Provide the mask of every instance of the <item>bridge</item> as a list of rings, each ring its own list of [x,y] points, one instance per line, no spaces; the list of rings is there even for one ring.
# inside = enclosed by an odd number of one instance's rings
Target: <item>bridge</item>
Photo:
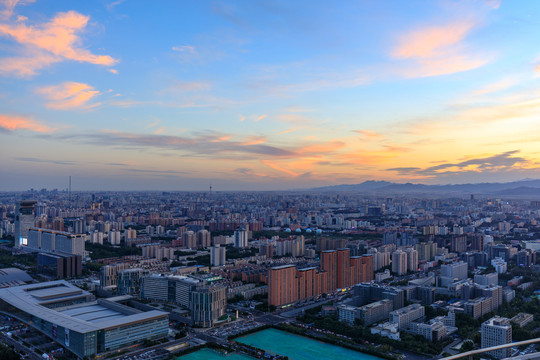
[[[512,343],[485,348],[470,351],[454,355],[447,357],[439,359],[442,360],[451,360],[463,358],[467,357],[471,357],[474,355],[483,353],[493,351],[524,345],[527,345],[540,342],[540,338],[531,339]]]

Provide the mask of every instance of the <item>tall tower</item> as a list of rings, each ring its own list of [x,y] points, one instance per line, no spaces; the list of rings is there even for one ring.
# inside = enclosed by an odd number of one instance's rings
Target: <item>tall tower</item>
[[[18,205],[17,205],[15,221],[15,235],[14,246],[26,246],[28,243],[28,236],[29,228],[34,226],[34,205],[38,202],[34,200],[24,200]]]

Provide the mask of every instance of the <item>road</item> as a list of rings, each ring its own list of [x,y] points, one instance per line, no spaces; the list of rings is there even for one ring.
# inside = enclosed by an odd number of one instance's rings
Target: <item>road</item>
[[[44,360],[34,352],[23,344],[17,341],[2,333],[0,333],[0,337],[1,341],[7,344],[12,345],[19,351],[28,355],[30,359],[37,360]]]

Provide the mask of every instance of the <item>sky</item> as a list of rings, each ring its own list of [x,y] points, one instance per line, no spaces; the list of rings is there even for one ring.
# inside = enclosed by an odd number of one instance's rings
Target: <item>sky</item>
[[[65,189],[71,175],[73,190],[207,190],[211,184],[214,190],[285,190],[377,180],[433,184],[501,182],[540,177],[540,0],[477,0],[449,1],[437,0],[254,1],[41,0],[0,0],[0,191],[52,188]]]

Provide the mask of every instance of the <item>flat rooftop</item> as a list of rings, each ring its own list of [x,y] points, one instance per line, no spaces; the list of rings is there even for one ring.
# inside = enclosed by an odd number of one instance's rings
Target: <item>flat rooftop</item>
[[[49,322],[80,333],[86,333],[99,330],[117,327],[165,317],[167,313],[155,310],[144,312],[107,300],[94,300],[91,294],[63,280],[0,289],[0,299],[12,306]],[[50,308],[52,304],[54,308]]]

